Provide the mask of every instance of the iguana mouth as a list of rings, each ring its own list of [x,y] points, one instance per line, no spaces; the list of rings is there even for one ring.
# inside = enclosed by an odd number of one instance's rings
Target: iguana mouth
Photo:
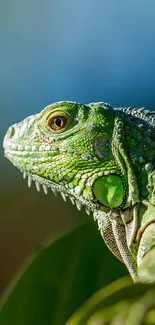
[[[77,156],[79,159],[79,157],[87,161],[97,161],[96,157],[93,157],[91,153],[83,153],[79,154],[76,150],[69,150],[62,148],[64,147],[59,147],[55,145],[51,144],[51,145],[47,143],[45,144],[37,145],[39,144],[31,145],[26,144],[28,143],[22,144],[19,143],[17,144],[13,142],[8,142],[6,147],[6,143],[3,142],[3,146],[5,151],[6,158],[9,154],[14,155],[18,158],[22,158],[23,159],[28,155],[32,157],[35,154],[38,162],[40,158],[40,161],[46,161],[48,157],[54,157],[59,154],[64,153]],[[44,156],[39,157],[42,152]],[[50,156],[48,156],[48,153],[50,153]]]

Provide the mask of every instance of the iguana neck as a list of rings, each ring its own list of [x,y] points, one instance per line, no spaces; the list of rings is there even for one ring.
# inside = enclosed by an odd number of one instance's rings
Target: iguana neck
[[[155,115],[150,113],[146,114],[144,109],[140,109],[130,110],[130,108],[125,109],[120,109],[116,112],[116,116],[121,120],[123,124],[124,146],[128,157],[134,169],[136,177],[139,190],[139,195],[140,201],[147,200],[153,204],[155,204],[153,189],[155,188],[155,119]]]

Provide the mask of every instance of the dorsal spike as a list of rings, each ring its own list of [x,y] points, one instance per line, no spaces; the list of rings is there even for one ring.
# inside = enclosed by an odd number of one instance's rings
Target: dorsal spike
[[[120,107],[115,110],[120,111],[121,111],[131,116],[134,116],[143,120],[146,122],[147,122],[153,127],[155,127],[155,111],[150,111],[144,108],[145,107],[139,108],[126,107],[124,108]]]

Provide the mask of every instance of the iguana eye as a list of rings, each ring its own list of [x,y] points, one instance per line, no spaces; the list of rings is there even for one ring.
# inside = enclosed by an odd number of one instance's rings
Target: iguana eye
[[[64,128],[67,122],[67,119],[63,116],[56,116],[54,117],[49,120],[48,124],[54,131],[58,131]]]

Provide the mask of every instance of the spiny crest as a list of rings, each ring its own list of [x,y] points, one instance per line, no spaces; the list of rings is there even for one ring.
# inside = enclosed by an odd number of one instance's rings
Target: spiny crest
[[[27,177],[28,185],[29,189],[34,181],[37,191],[39,192],[41,188],[42,187],[45,194],[47,195],[49,190],[50,189],[56,197],[58,192],[59,193],[60,193],[64,201],[66,202],[67,198],[69,198],[72,204],[76,206],[79,211],[81,210],[84,205],[85,209],[85,210],[88,215],[90,215],[91,211],[93,211],[94,219],[95,220],[96,216],[95,212],[96,213],[95,209],[94,212],[89,205],[86,205],[78,199],[79,198],[74,196],[74,197],[67,192],[67,190],[63,189],[64,188],[60,185],[61,186],[57,186],[53,183],[51,183],[47,180],[45,180],[40,177],[36,175],[31,174],[25,171],[23,173],[23,177],[25,180],[27,176],[28,178]]]
[[[119,107],[118,109],[117,107],[117,111],[121,111],[129,115],[134,116],[143,120],[147,122],[153,127],[155,127],[155,111],[150,111],[144,108],[145,107],[140,108],[124,107],[126,108]]]

